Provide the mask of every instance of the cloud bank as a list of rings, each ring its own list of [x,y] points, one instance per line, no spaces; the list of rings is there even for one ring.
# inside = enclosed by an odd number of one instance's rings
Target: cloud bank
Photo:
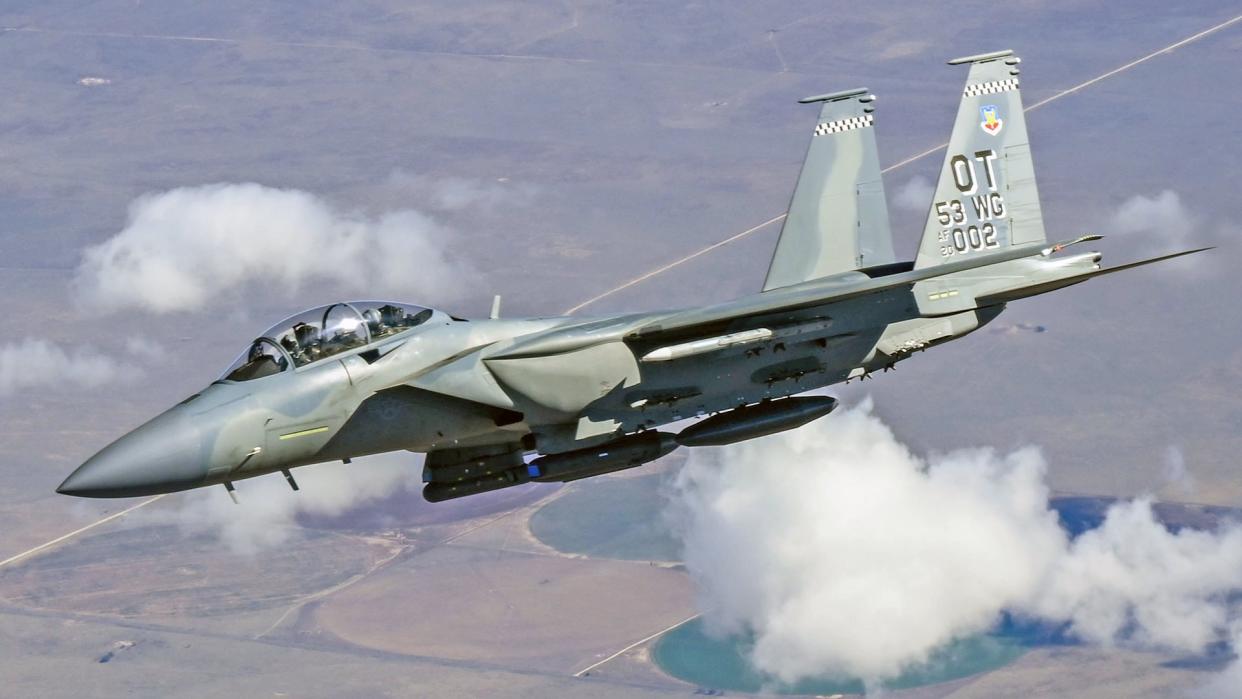
[[[160,314],[198,308],[219,296],[236,297],[261,284],[265,290],[293,294],[308,283],[328,283],[344,291],[382,297],[415,298],[430,296],[442,298],[458,286],[462,268],[444,254],[449,233],[432,218],[412,209],[398,210],[371,217],[341,211],[308,192],[257,185],[224,183],[181,188],[142,196],[130,204],[126,228],[109,240],[85,250],[73,282],[78,297],[88,307],[108,311],[135,307]]]
[[[77,347],[68,349],[42,339],[27,338],[19,342],[0,345],[0,395],[9,395],[25,389],[58,386],[94,388],[138,374],[136,369],[90,347]]]
[[[857,676],[875,685],[926,659],[934,649],[956,638],[985,631],[997,622],[1003,610],[1069,625],[1072,634],[1102,644],[1125,643],[1195,652],[1226,635],[1232,621],[1225,596],[1242,585],[1242,528],[1231,527],[1215,533],[1186,530],[1172,534],[1156,521],[1146,500],[1115,505],[1099,528],[1070,541],[1049,508],[1043,456],[1031,447],[1003,455],[989,449],[962,450],[925,460],[911,453],[864,404],[793,432],[713,450],[693,450],[674,487],[673,515],[684,539],[686,565],[697,583],[709,630],[721,634],[753,632],[752,663],[782,683],[831,674]]]

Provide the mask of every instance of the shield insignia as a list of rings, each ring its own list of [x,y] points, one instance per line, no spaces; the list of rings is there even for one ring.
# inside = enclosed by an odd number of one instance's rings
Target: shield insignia
[[[980,108],[981,121],[980,126],[985,132],[991,135],[995,135],[999,134],[1003,127],[1003,121],[999,116],[999,109],[994,105],[985,105]]]

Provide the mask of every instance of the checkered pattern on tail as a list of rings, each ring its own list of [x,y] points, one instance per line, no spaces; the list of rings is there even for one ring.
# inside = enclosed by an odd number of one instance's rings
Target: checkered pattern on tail
[[[873,125],[873,116],[869,114],[857,117],[851,117],[836,121],[821,123],[817,125],[814,132],[814,136],[823,136]]]
[[[966,86],[963,95],[969,97],[996,93],[1018,89],[1019,83],[1017,78],[1010,78],[1002,80],[979,83]]]

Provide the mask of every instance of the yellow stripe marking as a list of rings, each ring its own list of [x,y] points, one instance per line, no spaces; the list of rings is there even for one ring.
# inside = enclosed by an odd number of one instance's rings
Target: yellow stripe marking
[[[280,440],[286,440],[309,435],[325,432],[329,429],[327,426],[322,426],[299,431],[278,436]]]

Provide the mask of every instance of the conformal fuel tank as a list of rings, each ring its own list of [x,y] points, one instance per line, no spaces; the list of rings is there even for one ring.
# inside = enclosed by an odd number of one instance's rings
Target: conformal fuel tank
[[[834,398],[826,396],[805,396],[787,398],[731,410],[705,419],[685,429],[676,436],[677,442],[684,446],[715,446],[729,444],[772,434],[801,426],[829,413],[837,407],[838,401]]]

